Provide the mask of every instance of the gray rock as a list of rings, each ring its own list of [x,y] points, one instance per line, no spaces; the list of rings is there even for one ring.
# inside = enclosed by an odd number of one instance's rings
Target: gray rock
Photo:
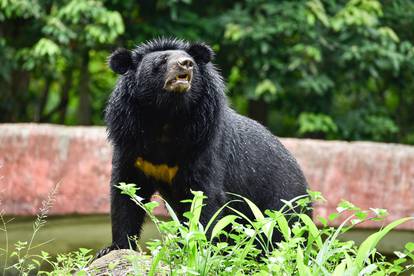
[[[121,249],[119,250],[115,250],[100,258],[95,260],[83,271],[87,273],[87,275],[111,275],[115,276],[138,275],[147,275],[151,267],[152,261],[151,256],[146,255],[142,253],[127,249]],[[168,271],[166,267],[167,266],[159,265],[156,275],[168,275]],[[80,272],[75,275],[82,275]]]

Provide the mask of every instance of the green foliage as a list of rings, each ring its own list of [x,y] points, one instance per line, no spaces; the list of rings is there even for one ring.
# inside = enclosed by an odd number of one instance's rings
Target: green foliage
[[[305,113],[301,113],[299,117],[299,126],[300,124],[299,131],[300,135],[309,134],[313,134],[322,133],[328,135],[334,135],[337,131],[337,127],[333,121],[332,118],[327,115],[321,114]]]
[[[102,113],[103,100],[94,100],[94,92],[99,92],[99,98],[106,95],[100,91],[96,91],[92,85],[96,77],[99,81],[102,77],[102,71],[91,76],[89,66],[92,62],[91,57],[92,52],[105,50],[104,56],[99,62],[101,66],[105,66],[105,62],[108,51],[107,43],[114,43],[116,38],[125,31],[122,18],[119,12],[107,9],[102,1],[89,0],[85,1],[74,0],[66,1],[12,1],[0,0],[2,26],[0,32],[4,34],[0,44],[0,58],[5,60],[8,66],[2,74],[4,78],[0,79],[2,88],[0,109],[9,111],[0,121],[30,121],[70,123],[73,121],[90,123],[92,119],[92,108],[95,113]],[[77,109],[82,113],[85,108],[89,110],[83,119],[72,118],[71,109]],[[114,79],[106,69],[103,74],[109,79]],[[24,83],[16,89],[16,83]],[[109,92],[110,86],[105,86],[105,90]],[[100,122],[102,116],[96,116]],[[95,102],[99,102],[99,106],[95,106]],[[23,110],[18,108],[24,106]]]
[[[184,214],[185,220],[182,224],[170,206],[164,202],[172,220],[160,220],[153,214],[154,208],[158,206],[157,202],[143,203],[143,198],[137,195],[140,189],[133,184],[121,183],[117,187],[147,213],[161,234],[161,239],[147,242],[150,256],[144,254],[126,257],[126,261],[130,264],[129,275],[142,275],[144,270],[149,275],[326,275],[397,275],[414,272],[414,242],[408,242],[400,251],[395,251],[395,258],[389,259],[379,253],[375,248],[383,237],[400,224],[414,220],[414,217],[400,218],[369,236],[359,245],[350,240],[346,240],[341,236],[359,224],[368,221],[383,220],[388,213],[383,209],[363,210],[348,201],[343,201],[338,204],[337,211],[325,218],[319,217],[322,226],[318,228],[309,216],[296,211],[307,209],[310,202],[325,201],[319,192],[309,191],[309,196],[301,196],[289,201],[279,210],[267,210],[263,213],[253,202],[246,198],[233,194],[234,199],[223,206],[215,213],[205,227],[200,223],[205,197],[202,192],[192,191],[193,199],[183,201],[189,204],[189,211]],[[92,250],[82,248],[76,251],[53,256],[43,251],[37,255],[31,254],[31,250],[44,244],[33,245],[33,241],[37,232],[46,223],[45,219],[56,190],[54,190],[45,201],[35,222],[33,235],[30,242],[18,242],[13,246],[0,247],[0,255],[6,256],[3,274],[14,273],[21,275],[89,275],[88,266],[92,259]],[[251,219],[231,207],[235,202],[248,204],[255,219]],[[270,242],[274,231],[280,231],[285,240],[274,244]],[[0,211],[0,230],[7,235],[7,222]],[[118,268],[119,261],[125,267],[125,260],[116,260],[108,264],[108,271]],[[334,220],[342,220],[338,228],[328,225]],[[232,214],[223,215],[223,209],[233,210]],[[289,220],[293,220],[293,225],[289,227]]]
[[[398,225],[414,219],[410,217],[396,220],[368,237],[358,246],[352,241],[341,240],[341,235],[351,229],[356,225],[371,220],[382,220],[386,215],[386,210],[380,209],[363,210],[347,201],[342,201],[338,206],[337,213],[321,220],[324,226],[319,229],[307,214],[298,214],[295,210],[307,208],[309,202],[324,200],[320,193],[309,191],[309,197],[301,197],[285,202],[285,206],[280,211],[268,210],[263,214],[255,204],[246,198],[234,194],[235,199],[217,211],[204,229],[199,220],[205,197],[202,192],[193,192],[193,199],[184,201],[191,204],[190,211],[185,214],[187,221],[182,224],[178,221],[177,216],[166,202],[167,208],[172,218],[171,222],[153,219],[163,238],[147,243],[154,260],[149,275],[155,275],[158,271],[157,267],[169,266],[169,275],[334,275],[388,275],[393,273],[397,275],[414,269],[414,244],[409,242],[405,245],[404,252],[396,252],[398,258],[392,261],[381,255],[375,248],[382,238]],[[121,183],[118,187],[151,216],[153,217],[147,204],[143,204],[136,195],[137,189],[133,184]],[[230,206],[236,201],[247,203],[256,219],[251,220]],[[273,245],[270,241],[275,230],[280,231],[286,240]],[[336,228],[329,226],[327,222],[338,218],[340,215],[344,221]],[[225,207],[235,212],[226,216],[220,215]],[[296,221],[290,229],[288,225],[288,220]],[[207,239],[207,233],[211,233],[211,239]],[[241,218],[248,223],[242,224]]]
[[[366,140],[414,143],[414,114],[411,109],[414,104],[414,17],[414,2],[407,0],[384,1],[366,0],[329,1],[325,0],[271,1],[260,0],[240,1],[210,1],[208,6],[198,1],[159,0],[155,1],[76,0],[54,1],[18,0],[0,0],[0,59],[2,63],[0,70],[0,121],[34,121],[73,124],[101,124],[103,107],[116,77],[106,67],[106,58],[117,45],[131,47],[145,40],[162,35],[205,41],[211,44],[217,53],[216,61],[228,83],[229,96],[236,109],[265,123],[280,136],[295,136],[331,139]],[[262,105],[252,105],[256,101],[262,101]]]
[[[407,118],[399,101],[401,94],[413,104],[411,96],[413,73],[412,60],[413,44],[413,36],[400,38],[406,28],[398,24],[399,20],[394,17],[405,8],[413,10],[413,5],[405,1],[396,1],[391,5],[382,5],[380,1],[371,0],[357,1],[281,1],[274,3],[259,0],[237,5],[223,18],[226,23],[225,43],[230,46],[237,46],[239,50],[230,56],[236,66],[240,86],[237,92],[249,95],[250,91],[255,91],[252,87],[260,87],[262,80],[271,79],[277,88],[278,94],[270,104],[284,115],[273,118],[271,123],[285,135],[296,135],[292,132],[283,133],[287,129],[284,125],[288,116],[299,118],[297,134],[313,137],[336,139],[368,139],[380,141],[397,141],[397,134],[401,137],[411,130],[409,120],[403,123],[402,117]],[[389,26],[392,21],[396,26]]]

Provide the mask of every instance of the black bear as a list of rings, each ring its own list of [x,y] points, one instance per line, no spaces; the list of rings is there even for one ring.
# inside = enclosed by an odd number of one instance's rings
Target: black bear
[[[113,146],[111,193],[112,245],[98,253],[103,255],[115,248],[129,248],[128,236],[139,236],[145,213],[114,186],[121,182],[134,183],[141,188],[138,195],[148,200],[157,189],[179,214],[184,213],[189,205],[184,205],[181,200],[191,198],[190,190],[203,191],[208,198],[202,213],[201,222],[205,224],[216,210],[228,201],[232,192],[248,198],[257,204],[260,209],[279,209],[283,204],[280,199],[289,200],[300,195],[306,194],[307,184],[302,171],[293,157],[274,135],[257,122],[238,114],[229,107],[225,94],[225,85],[222,77],[212,63],[214,53],[210,47],[203,43],[192,43],[181,40],[160,38],[141,44],[132,50],[118,49],[109,58],[109,67],[120,76],[107,105],[105,116],[110,140]],[[245,213],[249,213],[248,206],[240,205],[236,208]]]

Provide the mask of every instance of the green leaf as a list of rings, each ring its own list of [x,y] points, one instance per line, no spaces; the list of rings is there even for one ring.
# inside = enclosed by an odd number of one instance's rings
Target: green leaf
[[[332,221],[339,217],[339,214],[337,213],[331,213],[328,217],[329,220]]]
[[[409,252],[414,252],[414,242],[408,242],[405,246],[405,247],[408,251]]]
[[[328,222],[326,218],[322,217],[319,216],[318,219],[323,226],[323,227],[327,227],[328,226]]]
[[[371,275],[371,273],[375,271],[377,268],[378,267],[377,264],[373,263],[374,264],[370,264],[362,269],[359,274],[360,275]]]
[[[368,215],[366,211],[356,211],[354,215],[360,220],[365,220],[363,219],[367,218]]]
[[[386,209],[376,208],[370,208],[370,210],[374,212],[376,216],[380,218],[384,218],[388,216],[388,211]]]
[[[206,233],[210,228],[213,222],[215,222],[216,218],[219,216],[223,209],[224,209],[232,203],[237,202],[242,202],[239,200],[233,200],[229,201],[217,210],[214,214],[210,219],[205,228]]]
[[[311,272],[308,266],[304,264],[304,261],[303,252],[301,248],[302,247],[297,247],[296,262],[299,274],[300,276],[305,275],[303,276],[311,275]]]
[[[136,185],[131,183],[127,184],[124,182],[120,182],[119,185],[114,186],[121,190],[121,194],[123,194],[127,195],[131,197],[134,197],[139,189]]]
[[[190,211],[190,215],[186,218],[189,218],[189,225],[190,231],[195,231],[198,229],[199,225],[199,221],[203,204],[203,200],[205,197],[202,191],[191,191],[191,192],[194,196],[191,206]]]
[[[148,276],[152,276],[156,275],[158,265],[164,256],[166,251],[169,248],[164,246],[163,246],[159,252],[157,253],[155,257],[153,257],[150,269],[148,273]]]
[[[299,134],[303,135],[309,133],[321,132],[324,133],[335,133],[338,131],[338,127],[330,116],[325,114],[318,114],[312,113],[302,112],[299,117]]]
[[[180,223],[180,221],[177,216],[173,209],[168,202],[164,200],[164,203],[167,210],[170,216],[175,222]]]
[[[155,201],[152,201],[148,202],[144,204],[145,208],[148,212],[152,214],[155,208],[159,206],[159,202]]]
[[[213,228],[211,236],[211,240],[212,239],[217,236],[220,232],[221,231],[230,224],[234,222],[239,217],[235,215],[227,215],[219,220]]]
[[[332,276],[341,276],[345,274],[346,262],[344,261],[342,261],[335,269],[333,272]]]
[[[79,248],[79,252],[83,255],[86,255],[92,251],[91,249],[83,248]]]
[[[247,198],[236,194],[230,193],[228,193],[241,198],[247,203],[255,218],[259,221],[264,219],[264,215],[263,214],[257,206],[252,201]]]
[[[259,98],[266,94],[275,95],[276,95],[277,91],[277,89],[275,85],[271,80],[267,79],[265,79],[257,84],[255,91],[255,94],[256,98]]]
[[[308,215],[304,214],[299,214],[299,217],[304,223],[308,228],[309,233],[310,233],[315,240],[319,248],[321,248],[323,245],[322,239],[321,239],[319,230],[318,229],[312,220]]]
[[[110,270],[114,270],[117,266],[119,262],[120,261],[111,261],[108,265],[108,269]]]
[[[289,226],[288,222],[283,214],[279,211],[273,211],[268,215],[270,216],[277,222],[279,229],[282,234],[284,239],[288,241],[291,237],[291,230]]]
[[[363,269],[362,268],[365,262],[371,253],[373,249],[377,246],[378,242],[390,231],[396,227],[408,221],[413,220],[414,220],[414,218],[410,217],[406,217],[408,218],[403,218],[395,221],[389,224],[383,229],[371,235],[363,242],[361,244],[357,252],[356,259],[356,263],[359,269]]]

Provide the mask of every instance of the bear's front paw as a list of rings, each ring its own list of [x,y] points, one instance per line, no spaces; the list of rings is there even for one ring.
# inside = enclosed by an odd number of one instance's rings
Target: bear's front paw
[[[102,257],[106,255],[110,252],[114,250],[116,250],[120,248],[116,245],[113,244],[109,246],[100,250],[95,256],[94,259],[95,260]]]

